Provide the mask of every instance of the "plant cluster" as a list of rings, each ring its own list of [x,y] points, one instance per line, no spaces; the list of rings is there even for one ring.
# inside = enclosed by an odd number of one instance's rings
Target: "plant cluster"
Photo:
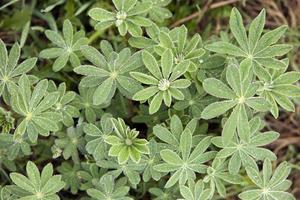
[[[34,58],[23,57],[20,45],[16,43],[9,49],[0,39],[0,88],[1,102],[0,123],[1,127],[0,142],[0,168],[1,177],[0,198],[4,200],[55,200],[62,199],[125,200],[150,198],[157,200],[201,200],[224,199],[234,187],[234,194],[243,200],[291,200],[296,199],[287,191],[292,184],[287,178],[291,169],[287,162],[282,162],[276,167],[276,155],[264,147],[279,138],[279,133],[272,131],[264,131],[263,115],[269,112],[277,119],[280,110],[294,111],[293,97],[300,97],[300,88],[296,83],[300,78],[300,72],[288,71],[289,62],[284,56],[293,48],[286,44],[277,44],[288,27],[283,26],[270,31],[264,31],[266,12],[262,11],[248,26],[244,26],[242,16],[236,8],[232,9],[229,23],[230,33],[225,37],[202,41],[200,34],[190,35],[185,25],[171,29],[162,24],[172,15],[167,6],[171,0],[112,0],[113,10],[95,6],[87,12],[97,33],[116,32],[122,37],[127,38],[129,42],[101,40],[99,46],[91,44],[82,27],[78,30],[72,20],[65,20],[61,30],[45,30],[45,36],[51,43]],[[52,76],[43,74],[42,65],[49,66]],[[217,125],[214,130],[209,127],[213,123]]]

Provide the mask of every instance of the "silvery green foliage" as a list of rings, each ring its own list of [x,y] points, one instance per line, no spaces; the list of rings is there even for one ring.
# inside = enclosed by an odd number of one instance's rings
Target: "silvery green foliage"
[[[255,188],[243,192],[238,196],[243,200],[249,200],[272,199],[277,200],[282,199],[293,200],[295,199],[291,193],[285,192],[291,185],[293,183],[287,179],[291,169],[287,162],[282,163],[275,169],[272,174],[272,164],[270,160],[266,159],[263,164],[262,175],[258,170],[257,166],[253,167],[246,167],[247,174],[251,180],[255,185]]]
[[[18,81],[18,85],[11,85],[11,89],[9,89],[11,92],[11,105],[15,112],[16,112],[22,117],[20,123],[17,127],[14,133],[14,138],[22,137],[25,133],[32,142],[36,142],[39,134],[45,136],[49,136],[50,131],[58,131],[59,129],[58,123],[62,118],[61,114],[52,111],[51,109],[54,104],[58,101],[59,96],[58,92],[47,93],[48,84],[48,80],[42,80],[35,85],[33,92],[31,89],[31,84],[29,79],[27,75],[22,75]]]
[[[108,156],[105,154],[108,150],[108,146],[105,141],[110,134],[112,134],[113,130],[113,127],[110,114],[106,114],[102,116],[101,121],[95,124],[91,123],[86,124],[83,129],[86,134],[87,143],[85,148],[89,154],[93,154],[92,155],[96,161],[104,158]]]
[[[0,136],[0,144],[2,148],[0,149],[6,149],[7,155],[9,159],[9,160],[13,160],[17,158],[20,154],[22,156],[26,155],[27,156],[31,154],[31,149],[30,144],[28,140],[28,138],[21,138],[23,137],[14,138],[13,135],[9,134],[3,134],[1,135]]]
[[[237,174],[231,174],[227,171],[227,167],[228,163],[223,159],[221,159],[215,158],[212,163],[210,167],[207,168],[206,176],[204,177],[203,182],[208,184],[211,191],[210,198],[212,198],[213,197],[215,192],[219,194],[222,198],[226,196],[226,189],[225,185],[226,183],[235,184],[242,184],[243,180],[241,176]]]
[[[43,200],[47,200],[60,199],[56,193],[60,191],[66,185],[61,179],[61,175],[53,175],[53,167],[51,163],[47,164],[43,169],[41,173],[37,167],[33,162],[29,161],[26,166],[26,170],[28,178],[21,174],[17,173],[10,173],[10,177],[15,185],[8,186],[8,190],[9,190],[19,199]]]
[[[156,59],[150,52],[144,51],[142,55],[143,62],[150,74],[147,74],[139,72],[131,72],[130,75],[140,82],[146,85],[150,85],[148,87],[135,93],[132,98],[137,101],[143,101],[147,100],[151,98],[149,101],[149,113],[152,114],[158,111],[163,101],[166,106],[170,107],[172,102],[172,98],[179,100],[183,100],[184,96],[180,89],[188,88],[191,83],[188,79],[182,79],[180,78],[187,70],[189,66],[189,61],[184,61],[178,64],[174,65],[174,57],[171,50],[165,50],[161,57],[160,66]]]
[[[145,37],[143,36],[130,38],[129,42],[131,46],[142,49],[146,48],[149,49],[153,49],[157,54],[162,55],[166,49],[170,49],[174,56],[174,63],[178,64],[184,61],[190,61],[189,71],[195,71],[199,65],[199,58],[204,55],[205,51],[201,47],[202,40],[199,34],[195,34],[191,39],[188,39],[188,30],[184,25],[180,27],[175,28],[171,30],[161,29],[154,25],[147,29],[147,33],[150,38]]]
[[[97,165],[105,169],[109,169],[108,175],[109,173],[115,177],[118,177],[122,175],[123,175],[128,178],[129,181],[132,186],[132,187],[136,188],[137,184],[139,184],[141,180],[140,173],[143,171],[144,167],[144,166],[134,162],[130,160],[127,162],[123,164],[119,164],[117,160],[115,159],[104,159],[106,160],[101,160],[97,161]]]
[[[116,10],[113,12],[108,11],[102,8],[94,8],[89,11],[88,15],[93,19],[97,21],[96,26],[95,24],[95,29],[100,30],[104,30],[108,28],[113,25],[117,27],[119,32],[121,36],[125,36],[128,31],[132,36],[141,36],[143,32],[141,27],[151,26],[152,21],[143,16],[152,8],[152,1],[148,0],[141,1],[135,0],[113,0],[114,5]]]
[[[9,54],[8,54],[6,46],[2,40],[0,38],[0,94],[6,102],[8,102],[9,96],[9,86],[13,83],[17,83],[20,76],[28,72],[35,66],[37,59],[35,58],[30,58],[25,60],[19,64],[18,64],[20,56],[20,52],[21,50],[18,44],[14,44],[10,50]]]
[[[266,13],[264,8],[260,13],[251,23],[249,29],[248,34],[243,24],[243,20],[241,15],[237,9],[233,8],[231,13],[229,25],[232,33],[237,44],[233,44],[229,42],[225,41],[216,42],[208,45],[206,47],[208,50],[222,54],[227,54],[239,58],[244,62],[248,62],[250,66],[253,65],[254,70],[264,67],[274,69],[285,67],[284,62],[276,58],[284,55],[291,50],[292,46],[285,44],[276,44],[277,42],[283,35],[287,29],[287,26],[282,26],[277,28],[262,35],[265,23],[265,17]]]
[[[260,121],[260,119],[256,117],[251,119],[249,123],[250,125],[250,137],[248,141],[247,141],[241,136],[243,133],[238,132],[229,143],[223,144],[221,137],[214,137],[211,142],[216,146],[223,149],[217,153],[216,158],[230,158],[229,160],[228,169],[231,174],[238,174],[241,166],[247,167],[248,166],[256,166],[256,161],[260,160],[264,161],[267,157],[271,160],[276,160],[276,155],[269,150],[261,147],[270,144],[278,138],[279,134],[273,131],[270,131],[262,133],[259,131],[263,125]]]
[[[77,118],[80,116],[79,109],[71,104],[74,100],[76,95],[76,93],[72,91],[66,91],[66,84],[64,83],[62,83],[57,87],[53,81],[50,81],[49,84],[50,84],[48,90],[50,92],[55,92],[55,91],[59,92],[59,98],[55,105],[53,107],[53,111],[60,113],[62,116],[62,120],[63,124],[67,127],[73,126],[74,125],[74,121],[73,118]]]
[[[160,164],[159,163],[161,159],[160,154],[159,156],[158,146],[157,142],[154,140],[150,140],[148,145],[149,149],[149,155],[145,155],[142,157],[141,164],[145,166],[144,171],[142,175],[143,180],[146,182],[151,181],[149,180],[153,179],[157,181],[162,177],[162,174],[158,171],[154,169],[154,166],[158,164]]]
[[[74,163],[79,163],[79,151],[84,152],[85,140],[84,142],[83,134],[83,130],[82,126],[77,126],[79,127],[70,127],[66,130],[66,134],[64,133],[57,133],[57,137],[58,137],[55,141],[55,146],[58,148],[62,151],[62,155],[65,160],[67,160],[71,157]]]
[[[65,185],[64,189],[69,189],[72,194],[76,194],[78,191],[80,187],[81,181],[79,176],[80,164],[76,164],[72,165],[68,162],[64,162],[59,166],[57,167],[57,171],[61,174],[62,178],[62,179],[65,183]]]
[[[170,1],[172,0],[152,0],[152,4],[151,8],[148,12],[149,16],[150,19],[156,22],[161,23],[165,21],[165,19],[172,17],[172,13],[166,8],[165,7],[172,2]],[[143,0],[146,1],[148,0]]]
[[[258,68],[259,73],[257,73],[257,78],[258,76],[260,86],[258,90],[258,94],[263,97],[267,99],[271,105],[271,110],[270,110],[274,117],[278,118],[279,110],[278,105],[284,109],[288,111],[293,111],[295,110],[293,102],[290,99],[299,95],[300,90],[298,86],[293,84],[300,80],[300,73],[294,71],[286,72],[288,66],[287,62],[284,68],[274,71],[262,68]]]
[[[237,128],[242,135],[239,136],[245,138],[243,139],[248,142],[250,134],[249,131],[250,131],[247,113],[247,110],[260,111],[260,112],[267,111],[270,106],[266,100],[261,97],[255,96],[255,94],[258,89],[258,84],[253,83],[253,75],[251,69],[247,63],[244,62],[243,61],[239,67],[234,64],[229,65],[226,70],[226,80],[230,87],[226,84],[219,80],[214,78],[209,78],[204,80],[203,85],[204,89],[207,93],[211,95],[225,100],[218,101],[211,104],[206,107],[202,112],[201,116],[205,119],[209,119],[217,117],[232,109],[232,111],[229,117],[225,123],[222,133],[223,142],[225,144],[232,140],[232,138]]]
[[[97,189],[93,189],[93,188],[87,190],[88,195],[98,200],[132,200],[132,198],[128,197],[127,196],[128,193],[130,189],[130,187],[126,186],[126,179],[119,179],[116,183],[112,175],[104,175],[99,181],[97,185]]]
[[[207,94],[202,88],[200,89],[194,87],[190,87],[190,88],[183,91],[184,95],[185,95],[185,99],[181,101],[179,101],[174,104],[174,109],[181,111],[186,109],[187,110],[188,110],[189,115],[193,116],[195,118],[199,119],[201,118],[201,114],[205,107],[211,103],[215,102],[215,98],[211,96],[207,95]]]
[[[102,168],[101,168],[94,163],[93,164],[85,163],[81,163],[82,170],[77,172],[80,178],[81,176],[82,182],[81,180],[80,190],[86,190],[90,188],[92,188],[98,185],[99,182],[101,177],[107,173],[107,170]]]
[[[80,82],[80,86],[85,87],[97,87],[93,95],[93,104],[98,105],[105,104],[109,104],[115,93],[117,88],[123,95],[129,98],[141,88],[140,84],[136,81],[130,77],[129,72],[139,68],[142,64],[140,60],[140,54],[139,52],[132,54],[130,48],[125,48],[118,53],[114,51],[110,43],[106,41],[102,41],[100,46],[102,54],[95,48],[90,46],[86,46],[82,48],[82,53],[91,64],[92,65],[82,65],[74,69],[75,72],[85,76]]]
[[[55,58],[52,68],[55,72],[59,71],[64,68],[69,60],[73,67],[80,66],[80,60],[78,56],[78,53],[83,45],[87,45],[88,41],[83,31],[74,32],[72,23],[68,20],[65,20],[63,24],[62,34],[59,33],[52,30],[46,30],[45,33],[46,37],[56,46],[54,47],[42,50],[39,55],[39,57],[47,59],[51,59]]]
[[[196,179],[196,173],[205,174],[207,166],[203,164],[214,158],[215,152],[211,151],[205,152],[209,146],[210,142],[210,138],[206,138],[199,142],[199,144],[192,149],[192,136],[190,130],[186,128],[186,131],[182,133],[179,144],[180,153],[177,153],[171,150],[167,149],[160,151],[160,155],[164,163],[156,165],[154,169],[161,172],[174,172],[164,187],[168,188],[175,185],[178,181],[180,185],[184,185],[188,179]]]
[[[209,199],[211,193],[209,189],[204,189],[205,187],[204,182],[200,180],[195,183],[194,181],[189,181],[188,186],[184,186],[180,187],[180,192],[183,198],[183,200],[205,200]]]
[[[1,131],[0,138],[0,180],[4,176],[6,187],[1,184],[0,195],[1,199],[40,200],[55,200],[73,198],[119,200],[142,199],[146,194],[157,200],[208,200],[233,198],[227,194],[242,187],[244,191],[234,195],[243,200],[281,199],[294,200],[293,196],[287,192],[292,183],[287,179],[291,168],[287,162],[283,162],[274,171],[271,164],[277,159],[275,154],[264,147],[277,139],[280,134],[273,131],[263,131],[263,115],[270,111],[277,118],[280,110],[294,111],[293,99],[300,96],[300,90],[297,82],[300,78],[300,72],[288,71],[288,59],[283,57],[292,47],[285,44],[276,44],[287,29],[286,25],[263,33],[265,18],[264,10],[251,22],[248,31],[237,8],[232,10],[229,23],[232,36],[221,34],[221,41],[202,41],[200,34],[190,35],[186,26],[170,29],[161,25],[171,14],[166,7],[171,0],[115,0],[103,3],[114,6],[112,10],[94,7],[87,11],[98,32],[90,33],[89,45],[83,29],[76,32],[70,20],[63,21],[62,34],[53,30],[57,30],[55,23],[49,24],[52,30],[45,31],[46,36],[52,43],[39,53],[47,61],[55,57],[54,65],[39,65],[35,68],[36,58],[25,59],[18,65],[21,50],[18,44],[13,44],[8,55],[6,46],[0,39],[0,93],[1,97],[0,120]],[[27,162],[26,170],[28,178],[14,171],[21,169],[25,159],[35,160]],[[112,38],[115,29],[110,29],[107,35],[102,33],[114,24],[122,37]],[[46,165],[41,172],[37,169],[52,158],[55,169],[60,175],[53,175],[53,164]],[[93,45],[98,36],[111,40],[101,40],[100,45]],[[82,12],[89,7],[88,3],[82,5]],[[260,161],[263,165],[261,173],[258,166]],[[50,11],[57,3],[45,9]],[[69,61],[74,69],[67,68]],[[25,45],[23,37],[21,47]],[[12,172],[9,177],[5,172]],[[56,194],[64,188],[64,192]]]
[[[153,187],[149,189],[149,193],[153,195],[153,200],[172,200],[178,197],[179,195],[179,193],[178,188],[174,187],[169,188],[165,189],[157,188],[158,187]]]
[[[93,102],[93,96],[96,88],[87,88],[79,86],[78,88],[79,92],[72,103],[75,107],[81,110],[81,115],[85,118],[87,122],[91,123],[96,121],[97,118],[103,114],[102,107],[98,105],[94,105]]]

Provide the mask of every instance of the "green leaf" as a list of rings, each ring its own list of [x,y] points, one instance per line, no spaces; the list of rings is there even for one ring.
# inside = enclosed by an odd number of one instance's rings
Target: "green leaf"
[[[300,73],[298,72],[286,72],[275,79],[274,82],[275,85],[286,84],[292,84],[298,81],[299,79],[300,81]]]
[[[239,71],[237,67],[233,65],[231,65],[227,67],[226,74],[226,79],[231,88],[233,89],[236,94],[236,95],[240,96],[242,95],[241,80]]]
[[[158,84],[158,80],[155,78],[146,74],[138,72],[130,72],[130,75],[138,81],[144,84],[151,85],[156,85]]]
[[[63,67],[64,68],[67,63],[68,62],[69,56],[68,52],[64,52],[66,53],[61,54],[55,61],[52,67],[53,71],[56,72],[60,71]]]
[[[18,76],[24,74],[28,72],[36,65],[37,59],[38,58],[30,58],[25,60],[15,68],[12,73],[13,73],[14,76]]]
[[[106,21],[113,20],[115,16],[116,15],[112,13],[101,8],[95,8],[91,9],[88,13],[88,15],[93,19],[97,21]]]
[[[213,43],[205,46],[205,47],[207,50],[215,52],[221,54],[227,54],[239,57],[247,57],[247,54],[243,50],[236,46],[231,44],[232,43],[224,42],[215,42]]]
[[[201,116],[204,119],[211,119],[215,117],[219,116],[223,114],[227,111],[232,108],[236,105],[236,101],[230,100],[226,100],[224,101],[216,102],[209,105],[202,111]]]
[[[181,135],[180,141],[180,145],[179,147],[182,153],[183,160],[187,160],[190,154],[190,153],[192,146],[192,135],[189,129],[185,129]]]
[[[144,2],[143,2],[135,4],[135,6],[131,9],[129,10],[128,15],[128,16],[141,15],[147,12],[152,6],[152,2],[150,1],[146,1]]]
[[[163,93],[161,92],[159,92],[159,94],[158,92],[150,102],[149,113],[152,114],[156,113],[159,109],[161,105],[163,97]]]
[[[15,184],[26,191],[34,193],[35,192],[35,188],[34,188],[35,186],[24,176],[20,174],[16,173],[12,173],[11,172],[10,177],[12,180],[14,184]]]
[[[170,150],[166,149],[164,151],[163,149],[160,153],[161,156],[163,160],[169,164],[174,165],[181,165],[183,162],[179,156],[174,152]]]
[[[130,46],[141,49],[145,49],[146,48],[155,46],[156,44],[153,40],[145,37],[131,37],[131,39],[130,37],[128,41],[130,45]]]
[[[96,66],[99,67],[103,67],[107,65],[105,64],[107,64],[105,59],[103,55],[95,48],[90,46],[83,46],[81,49],[81,51],[84,57],[87,59]]]
[[[253,54],[260,37],[263,31],[263,30],[265,23],[266,12],[264,8],[259,14],[251,23],[249,29],[249,49],[252,51],[249,53]]]
[[[13,70],[16,66],[20,56],[20,45],[19,47],[18,43],[15,43],[12,47],[8,56],[7,69],[9,71]]]
[[[278,93],[285,96],[292,97],[299,97],[300,95],[300,87],[295,85],[283,84],[285,85],[280,85],[274,86],[273,90],[277,93]]]
[[[26,170],[29,180],[36,186],[41,184],[40,175],[40,173],[38,169],[35,164],[30,161],[29,161],[26,166]]]
[[[143,51],[142,56],[143,62],[148,70],[149,70],[150,73],[158,79],[160,80],[162,77],[160,69],[156,60],[153,55],[146,51]]]
[[[261,111],[262,112],[266,111],[270,109],[270,105],[264,98],[256,97],[251,97],[253,98],[249,98],[246,100],[246,104],[252,108],[253,109],[257,111]]]
[[[166,48],[171,49],[174,47],[172,40],[168,34],[164,32],[161,32],[159,35],[159,40],[162,46]]]
[[[5,66],[7,65],[7,61],[8,57],[7,54],[7,50],[4,42],[0,39],[0,64],[1,66]]]
[[[155,95],[158,91],[157,87],[155,86],[156,87],[152,86],[154,87],[149,87],[139,91],[135,94],[134,95],[132,98],[134,99],[132,100],[139,101],[143,101],[148,99]]]
[[[204,90],[211,95],[221,98],[230,99],[234,99],[236,98],[236,94],[226,85],[222,82],[217,79],[213,78],[209,78],[204,80],[203,85]]]
[[[73,39],[73,27],[71,22],[69,21],[71,20],[65,20],[63,24],[63,35],[64,39],[66,42],[66,44],[70,47],[72,45]]]
[[[96,105],[100,105],[104,103],[110,99],[113,95],[115,91],[116,86],[115,85],[115,80],[114,80],[111,78],[107,78],[102,84],[98,86],[94,93],[93,98],[93,103]]]
[[[273,30],[268,32],[262,36],[257,44],[259,44],[256,47],[255,52],[260,51],[262,49],[266,48],[266,47],[271,45],[275,43],[280,39],[287,29],[288,27],[285,25],[283,25]]]
[[[157,125],[153,127],[153,132],[158,138],[164,142],[175,146],[179,145],[179,143],[175,136],[166,128],[161,126],[162,125]]]
[[[232,139],[235,133],[237,125],[237,122],[239,114],[239,109],[235,108],[228,119],[225,123],[224,128],[223,126],[222,136],[222,140],[224,145],[228,144]]]
[[[245,28],[243,24],[243,20],[241,15],[237,9],[235,8],[233,8],[231,12],[229,24],[230,24],[230,29],[235,38],[244,51],[248,52],[248,42]]]
[[[107,77],[111,75],[107,72],[107,71],[100,68],[89,65],[82,65],[80,66],[75,68],[74,71],[75,72],[82,75],[89,76],[90,76]]]
[[[50,30],[46,30],[45,33],[46,37],[53,43],[59,47],[65,48],[64,47],[66,46],[65,42],[62,37],[61,35],[54,31]]]
[[[173,63],[174,62],[173,59],[173,55],[170,49],[166,50],[162,55],[161,61],[162,71],[163,77],[166,79],[168,79],[172,71]]]
[[[276,132],[272,131],[270,131],[260,134],[257,135],[251,139],[251,144],[255,145],[256,146],[263,146],[271,143],[277,139],[278,139],[278,138],[280,134]]]

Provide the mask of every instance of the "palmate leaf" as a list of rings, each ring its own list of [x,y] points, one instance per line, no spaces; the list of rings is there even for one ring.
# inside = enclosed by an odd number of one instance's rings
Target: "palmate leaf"
[[[167,5],[171,3],[171,0],[154,0],[153,2],[152,0],[152,4],[151,8],[148,12],[149,16],[150,19],[156,22],[162,23],[164,20],[169,18],[173,15],[172,14],[166,7]],[[146,1],[148,0],[144,0]]]
[[[148,141],[144,139],[141,139],[137,138],[139,132],[134,129],[131,130],[125,123],[123,119],[119,118],[117,119],[119,120],[113,119],[111,119],[113,124],[114,130],[115,135],[110,135],[105,138],[105,142],[111,145],[109,152],[108,151],[109,156],[116,156],[118,159],[119,164],[123,164],[127,162],[129,158],[136,163],[140,163],[141,155],[144,154],[149,154]]]
[[[193,119],[188,122],[185,127],[184,127],[183,123],[179,117],[180,116],[174,115],[170,118],[170,123],[169,128],[165,127],[162,125],[157,124],[157,125],[153,127],[153,134],[162,142],[158,144],[161,145],[168,145],[168,149],[175,150],[173,151],[179,152],[180,150],[179,144],[182,133],[185,132],[189,131],[193,136],[193,140],[195,145],[198,141],[197,136],[195,133],[197,126],[197,120]]]
[[[258,167],[247,167],[246,170],[249,177],[254,184],[255,184],[256,188],[248,190],[239,194],[239,198],[243,200],[258,200],[262,198],[271,198],[276,200],[283,199],[294,200],[295,198],[289,193],[285,191],[290,187],[292,183],[286,179],[290,172],[290,168],[287,162],[284,162],[279,165],[272,174],[272,165],[270,160],[266,159],[263,164],[262,176],[259,172]]]
[[[256,166],[256,160],[264,160],[267,158],[272,160],[276,160],[276,155],[269,150],[261,147],[262,146],[267,145],[271,143],[276,140],[279,136],[279,134],[275,132],[271,131],[266,132],[262,133],[258,131],[264,126],[259,118],[254,118],[249,122],[250,126],[249,134],[245,134],[245,130],[239,129],[230,143],[224,145],[222,141],[221,137],[216,137],[212,139],[212,143],[216,146],[222,149],[217,153],[216,158],[222,159],[229,158],[228,169],[231,174],[238,174],[241,166],[247,167],[248,166]]]
[[[83,130],[86,134],[86,137],[88,141],[85,147],[88,153],[92,154],[94,158],[96,161],[105,158],[106,155],[108,150],[107,145],[105,142],[106,137],[110,135],[113,131],[113,127],[111,121],[111,116],[108,114],[106,114],[102,116],[100,123],[97,123],[97,126],[91,123],[85,125]]]
[[[216,158],[213,161],[211,166],[207,168],[207,175],[204,177],[203,182],[209,184],[209,187],[211,192],[210,194],[210,198],[212,198],[215,192],[216,191],[221,197],[225,197],[226,195],[226,190],[225,183],[235,184],[239,184],[243,183],[243,178],[239,175],[227,173],[227,167],[228,161],[227,163],[224,159],[220,159]]]
[[[157,142],[153,139],[151,140],[150,140],[148,145],[149,147],[149,155],[146,155],[142,157],[141,164],[145,165],[145,167],[143,171],[142,177],[145,182],[148,182],[151,178],[158,181],[162,176],[162,174],[156,170],[154,168],[155,165],[159,164],[159,163],[161,159],[159,155],[158,146]]]
[[[255,111],[266,111],[270,109],[270,104],[263,98],[254,96],[258,89],[258,85],[252,82],[253,72],[248,70],[248,65],[241,63],[240,68],[238,68],[233,64],[228,66],[226,72],[226,78],[230,88],[222,82],[214,78],[210,78],[206,79],[203,83],[204,90],[209,94],[227,100],[218,101],[207,106],[202,112],[201,116],[205,119],[210,119],[219,116],[232,109],[231,113],[224,125],[222,133],[222,137],[224,144],[228,144],[231,140],[234,135],[236,128],[243,128],[249,131],[248,117],[246,111],[249,108]],[[248,74],[243,72],[248,71]],[[249,135],[249,132],[244,134]]]
[[[70,127],[66,130],[66,134],[64,133],[57,133],[58,138],[56,139],[55,140],[55,146],[62,150],[62,157],[66,160],[70,158],[72,158],[72,159],[74,163],[78,163],[80,162],[79,157],[79,152],[84,150],[85,142],[83,138],[83,130],[82,126],[79,126],[75,127]]]
[[[173,107],[175,107],[173,108],[180,111],[184,110],[188,110],[189,114],[193,117],[199,119],[201,118],[201,113],[205,107],[212,103],[216,101],[215,97],[208,95],[204,92],[203,88],[199,89],[195,89],[197,88],[192,86],[185,90],[183,90],[184,96],[185,94],[185,99],[181,101],[176,102]]]
[[[24,138],[24,139],[21,137],[14,139],[12,134],[3,134],[1,135],[0,136],[0,145],[1,145],[3,149],[7,149],[8,156],[7,154],[7,156],[9,160],[13,160],[17,158],[18,155],[29,155],[32,153],[31,150],[30,143],[29,143],[27,138]]]
[[[106,174],[107,170],[99,167],[94,163],[81,163],[81,168],[82,168],[78,173],[82,180],[81,181],[80,189],[82,190],[86,190],[92,188],[93,188],[98,185],[99,182],[101,177]]]
[[[59,71],[65,67],[68,61],[69,61],[74,68],[80,65],[80,60],[78,56],[78,52],[79,52],[82,46],[87,45],[88,41],[83,31],[74,32],[72,24],[69,20],[65,20],[63,24],[62,34],[59,33],[52,30],[46,30],[45,35],[56,47],[47,48],[40,52],[39,57],[47,59],[51,59],[55,58],[56,59],[53,64],[52,68],[55,72]]]
[[[66,91],[66,85],[65,83],[61,83],[57,88],[53,81],[50,81],[49,84],[48,91],[53,92],[59,92],[59,98],[55,105],[53,106],[53,110],[61,114],[62,116],[62,120],[63,124],[67,127],[73,126],[74,124],[74,119],[72,118],[78,118],[80,115],[79,109],[71,104],[74,100],[76,95],[76,93],[72,91]]]
[[[116,184],[114,178],[112,175],[104,175],[99,181],[97,189],[93,189],[93,188],[87,190],[88,195],[98,200],[110,199],[113,200],[121,200],[119,199],[126,200],[131,200],[133,199],[127,196],[130,188],[127,186],[126,185],[126,181],[121,180],[117,180]]]
[[[237,45],[222,41],[208,44],[205,48],[211,51],[222,54],[226,54],[241,58],[242,59],[250,59],[254,65],[258,65],[262,67],[274,69],[284,68],[285,64],[280,60],[275,57],[284,55],[290,51],[292,47],[286,44],[279,44],[275,45],[285,32],[287,28],[286,26],[282,26],[268,32],[261,36],[264,27],[265,21],[265,10],[263,9],[259,15],[253,20],[251,24],[247,36],[247,32],[244,27],[241,15],[237,9],[233,8],[231,12],[230,21],[230,29],[234,37],[238,44],[238,47]]]
[[[151,26],[152,22],[151,20],[145,17],[145,16],[152,7],[152,2],[148,0],[142,1],[142,2],[134,0],[117,0],[113,2],[116,9],[113,13],[102,8],[94,8],[89,11],[88,14],[93,20],[97,21],[96,26],[95,24],[95,29],[103,31],[115,24],[121,36],[126,36],[127,32],[134,37],[141,36],[143,32],[141,27],[146,27]]]
[[[31,83],[26,75],[22,75],[19,80],[17,85],[12,85],[10,90],[12,91],[12,96],[11,103],[13,110],[19,114],[22,118],[21,122],[17,127],[14,133],[15,138],[22,136],[25,132],[33,143],[36,141],[39,134],[44,136],[48,136],[50,131],[56,131],[59,129],[58,122],[61,121],[61,114],[51,111],[52,106],[56,103],[59,97],[59,93],[57,92],[47,93],[48,84],[48,80],[43,80],[39,82],[35,87],[33,91],[31,91]]]
[[[118,53],[110,50],[108,54],[106,49],[112,50],[112,46],[106,41],[102,41],[101,46],[102,54],[96,49],[89,46],[85,46],[82,50],[82,54],[94,65],[82,65],[74,69],[75,72],[85,76],[81,81],[80,84],[83,87],[97,87],[93,95],[93,104],[98,105],[109,104],[117,89],[125,96],[128,98],[131,98],[133,94],[140,90],[142,88],[140,84],[129,76],[129,72],[138,68],[142,65],[139,51],[131,55],[129,48],[125,48]]]
[[[56,193],[60,191],[66,184],[61,180],[61,175],[53,175],[53,167],[50,163],[44,167],[41,173],[39,171],[37,167],[33,162],[29,161],[26,166],[26,170],[28,178],[21,174],[17,173],[10,173],[10,177],[15,185],[17,186],[15,189],[15,195],[20,199],[26,199],[39,200],[37,199],[47,200],[60,199]],[[21,196],[18,195],[23,193],[23,195]]]
[[[75,164],[73,165],[68,162],[62,162],[62,164],[61,165],[57,167],[57,171],[61,174],[62,178],[62,179],[65,183],[65,188],[63,189],[69,189],[72,194],[76,194],[77,193],[79,188],[80,188],[81,179],[79,175],[80,166],[79,164]]]
[[[10,50],[9,54],[8,54],[6,46],[4,42],[0,39],[0,96],[4,96],[3,97],[6,103],[9,103],[9,96],[10,96],[9,92],[10,85],[18,82],[18,78],[23,74],[25,74],[29,72],[35,65],[38,59],[34,58],[30,58],[25,60],[19,64],[18,64],[20,56],[20,52],[21,50],[19,44],[15,43]]]
[[[118,177],[121,175],[123,175],[128,178],[129,182],[134,186],[135,186],[140,183],[141,179],[140,174],[144,168],[144,165],[142,165],[139,163],[134,163],[133,161],[129,160],[127,163],[123,164],[119,164],[118,161],[114,160],[109,160],[105,159],[107,160],[101,160],[97,161],[97,165],[102,168],[106,169],[110,169],[109,173],[107,174],[110,174],[117,178]]]
[[[210,199],[211,193],[210,189],[205,189],[205,188],[204,184],[202,180],[198,180],[196,183],[193,181],[189,181],[187,186],[183,185],[180,186],[180,192],[184,200],[206,200]]]
[[[174,64],[178,64],[185,61],[190,61],[188,71],[194,71],[198,68],[199,62],[200,57],[204,55],[205,51],[201,48],[202,44],[202,40],[199,34],[195,34],[191,39],[188,39],[187,27],[183,26],[175,28],[171,30],[165,31],[167,30],[160,30],[157,28],[151,27],[156,32],[155,37],[151,35],[150,27],[148,32],[148,34],[151,39],[143,36],[139,37],[131,38],[129,40],[129,44],[134,47],[143,49],[147,48],[152,49],[158,54],[161,55],[167,50],[171,50],[174,58]]]
[[[300,87],[293,84],[300,80],[300,72],[286,72],[289,63],[286,63],[286,67],[273,73],[269,70],[264,69],[258,66],[255,66],[255,70],[258,78],[260,81],[260,87],[258,90],[258,94],[263,97],[267,99],[271,106],[271,112],[274,117],[278,118],[279,110],[278,105],[284,109],[288,111],[294,111],[294,106],[290,98],[296,97],[300,95]]]
[[[161,172],[173,173],[164,187],[168,188],[174,185],[178,182],[181,185],[186,183],[188,179],[196,179],[196,173],[205,173],[207,167],[204,163],[210,160],[215,156],[215,152],[211,151],[205,152],[208,147],[210,143],[210,137],[204,138],[192,151],[192,135],[190,129],[187,129],[181,134],[179,146],[180,151],[180,155],[171,150],[167,149],[160,151],[160,154],[164,163],[154,166],[154,169]]]
[[[95,90],[95,88],[87,88],[79,86],[78,91],[79,89],[79,94],[77,94],[72,104],[73,105],[77,108],[81,110],[81,116],[83,116],[86,121],[90,123],[95,122],[103,113],[102,106],[96,105],[93,104],[93,97]]]
[[[142,56],[143,61],[145,66],[152,75],[145,74],[138,72],[131,72],[130,75],[138,81],[146,85],[149,85],[149,87],[139,91],[135,95],[134,93],[133,99],[139,101],[144,101],[149,99],[149,113],[152,114],[158,111],[163,101],[166,106],[170,107],[172,102],[172,98],[180,100],[184,100],[184,96],[180,89],[186,88],[192,83],[187,79],[180,79],[181,76],[186,72],[189,65],[189,61],[185,61],[178,64],[174,66],[173,59],[173,55],[171,50],[166,50],[161,57],[161,65],[160,67],[154,56],[150,53],[146,51],[143,51]]]

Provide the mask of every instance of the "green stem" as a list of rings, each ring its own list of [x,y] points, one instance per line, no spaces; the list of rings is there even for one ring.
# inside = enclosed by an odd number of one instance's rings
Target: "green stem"
[[[93,33],[88,39],[88,44],[91,44],[92,43],[100,37],[102,33],[102,31],[97,31]]]

